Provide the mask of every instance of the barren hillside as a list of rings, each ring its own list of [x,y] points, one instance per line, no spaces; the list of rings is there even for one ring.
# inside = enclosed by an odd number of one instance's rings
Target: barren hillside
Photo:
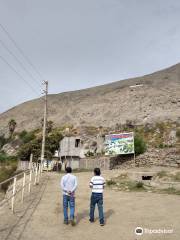
[[[133,120],[138,124],[149,122],[169,120],[176,121],[180,121],[180,64],[161,71],[145,76],[128,80],[120,81],[105,85],[78,91],[49,95],[48,98],[48,105],[49,119],[53,121],[58,126],[69,123],[76,125],[85,124],[83,125],[106,126],[111,126],[117,123],[123,123],[127,120]],[[43,101],[40,99],[36,99],[31,101],[21,104],[5,112],[0,115],[0,132],[3,132],[7,130],[8,121],[13,118],[17,121],[17,130],[28,129],[33,129],[40,126],[40,119],[42,118],[43,110]]]

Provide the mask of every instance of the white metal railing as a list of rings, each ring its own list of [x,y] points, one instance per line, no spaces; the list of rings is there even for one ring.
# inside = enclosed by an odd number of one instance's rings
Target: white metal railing
[[[5,197],[0,203],[0,207],[1,207],[6,203],[10,203],[11,205],[11,209],[14,213],[15,199],[18,193],[21,193],[21,201],[23,204],[25,192],[26,189],[29,195],[31,192],[32,187],[39,184],[41,175],[42,177],[43,166],[42,164],[38,164],[32,163],[32,164],[29,169],[18,174],[0,183],[0,188],[1,190],[3,186],[7,185],[8,187],[6,192]]]

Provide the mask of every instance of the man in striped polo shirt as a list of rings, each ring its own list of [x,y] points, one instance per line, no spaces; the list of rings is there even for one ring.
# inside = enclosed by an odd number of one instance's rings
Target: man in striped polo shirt
[[[105,184],[105,180],[104,179],[101,175],[101,172],[99,168],[95,168],[94,171],[94,175],[91,180],[90,183],[90,188],[92,188],[92,193],[90,203],[90,217],[89,221],[92,222],[94,222],[94,214],[96,203],[98,207],[99,217],[100,225],[103,226],[104,226],[104,221],[103,204],[103,192]]]

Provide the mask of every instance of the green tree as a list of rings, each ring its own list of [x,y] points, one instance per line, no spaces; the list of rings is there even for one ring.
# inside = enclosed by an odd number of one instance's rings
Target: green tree
[[[47,133],[48,133],[52,132],[54,123],[52,122],[54,121],[49,120],[51,121],[47,121],[46,125],[46,129]],[[43,117],[41,120],[41,124],[43,128],[44,121]]]
[[[33,158],[37,161],[41,154],[41,151],[42,137],[40,137],[35,139],[34,139],[31,141],[22,145],[18,153],[19,158],[23,161],[28,161],[31,153],[33,154]],[[59,147],[59,143],[60,141],[63,137],[61,133],[57,131],[54,131],[46,137],[45,152],[45,158],[50,159],[51,159],[54,154],[55,150],[57,150]]]
[[[57,131],[55,131],[53,132],[47,136],[46,141],[46,149],[50,151],[53,155],[56,149],[57,151],[59,148],[59,144],[63,137],[61,133]]]
[[[18,152],[18,156],[20,159],[20,160],[24,161],[28,161],[30,158],[31,153],[33,154],[33,158],[36,160],[37,160],[39,156],[40,158],[41,147],[41,143],[40,139],[37,139],[33,140],[27,143],[23,144],[20,148]]]
[[[53,121],[49,120],[51,121],[47,121],[47,128],[46,126],[47,133],[48,133],[52,132],[53,126],[54,125]]]
[[[36,136],[35,136],[34,132],[28,132],[25,130],[23,130],[20,134],[19,132],[19,137],[23,143],[27,143],[34,139],[35,139]]]
[[[9,130],[9,134],[11,138],[13,134],[17,125],[16,121],[13,119],[11,119],[8,124]]]

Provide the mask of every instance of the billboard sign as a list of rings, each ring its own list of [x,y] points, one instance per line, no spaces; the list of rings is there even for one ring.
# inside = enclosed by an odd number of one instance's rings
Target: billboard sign
[[[134,154],[134,133],[132,132],[128,133],[126,133],[114,134],[106,135],[105,138],[105,155],[111,155],[128,154]]]

